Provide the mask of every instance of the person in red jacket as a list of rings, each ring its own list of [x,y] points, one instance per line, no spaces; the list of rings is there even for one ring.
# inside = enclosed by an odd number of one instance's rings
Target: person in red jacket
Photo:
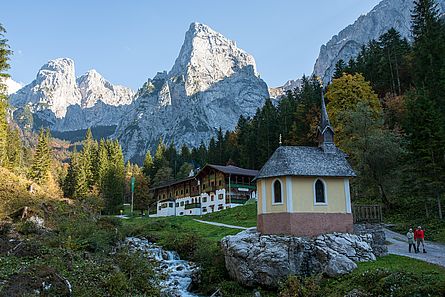
[[[420,244],[422,244],[423,252],[423,253],[427,253],[426,252],[424,244],[424,230],[422,230],[421,226],[418,226],[414,233],[414,239],[417,244],[416,253],[420,252],[419,251]]]

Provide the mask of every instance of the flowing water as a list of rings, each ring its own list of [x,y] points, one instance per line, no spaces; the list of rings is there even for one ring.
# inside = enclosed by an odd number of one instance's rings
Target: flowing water
[[[157,245],[148,241],[149,240],[133,237],[127,237],[125,240],[125,245],[129,247],[130,252],[140,252],[150,260],[157,262],[160,265],[155,269],[157,273],[164,275],[166,277],[161,280],[162,292],[168,296],[175,297],[197,297],[199,296],[188,291],[193,281],[194,276],[199,272],[199,267],[185,260],[181,260],[178,254],[174,251],[166,251]]]

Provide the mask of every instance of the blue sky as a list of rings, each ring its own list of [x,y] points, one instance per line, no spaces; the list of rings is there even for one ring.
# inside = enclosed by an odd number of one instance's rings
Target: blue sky
[[[380,0],[325,0],[313,1],[291,0],[282,1],[242,0],[206,1],[202,0],[138,1],[89,0],[65,1],[48,0],[34,1],[15,0],[2,3],[0,21],[8,32],[6,36],[14,53],[12,58],[10,74],[14,80],[24,83],[31,82],[42,65],[52,58],[69,57],[75,60],[77,77],[93,68],[114,84],[121,84],[136,89],[148,78],[153,76],[159,71],[170,70],[178,54],[190,23],[195,21],[205,23],[228,38],[236,41],[237,45],[254,56],[261,76],[269,86],[279,86],[289,79],[299,78],[304,73],[310,75],[321,45],[325,43],[335,34],[375,6]]]

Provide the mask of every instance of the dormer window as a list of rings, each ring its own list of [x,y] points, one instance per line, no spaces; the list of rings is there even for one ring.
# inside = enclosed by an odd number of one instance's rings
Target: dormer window
[[[321,204],[326,205],[327,203],[326,190],[324,181],[320,179],[317,179],[315,182],[314,186],[315,204]]]
[[[273,182],[272,189],[272,200],[273,204],[282,204],[283,202],[282,184],[280,180],[278,179],[277,179]]]

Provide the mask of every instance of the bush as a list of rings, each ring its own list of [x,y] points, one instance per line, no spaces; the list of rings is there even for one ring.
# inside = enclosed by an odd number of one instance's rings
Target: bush
[[[283,283],[280,284],[279,289],[279,297],[313,297],[320,296],[321,289],[320,286],[321,275],[310,277],[304,277],[306,278],[296,276],[291,274]]]
[[[127,283],[128,281],[124,273],[120,272],[116,272],[111,274],[106,284],[107,289],[111,296],[124,296],[129,293],[128,292],[128,287]]]
[[[117,228],[106,219],[95,222],[94,220],[86,218],[77,218],[70,221],[66,221],[60,225],[58,237],[59,242],[62,242],[64,247],[71,250],[84,250],[92,252],[106,252],[119,240],[120,236]]]
[[[34,222],[30,221],[24,221],[26,222],[21,222],[17,227],[18,232],[24,235],[37,234],[41,231],[40,230],[39,228]]]
[[[0,224],[0,237],[3,236],[5,236],[9,234],[13,227],[11,222],[7,221],[1,221]]]

